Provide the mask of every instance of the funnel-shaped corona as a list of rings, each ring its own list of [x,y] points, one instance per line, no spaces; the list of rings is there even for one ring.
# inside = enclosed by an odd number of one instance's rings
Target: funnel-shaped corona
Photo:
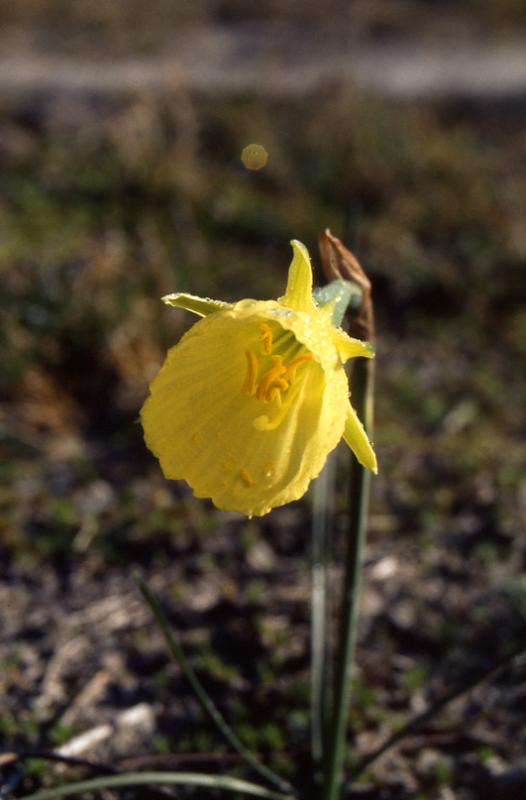
[[[294,255],[290,268],[285,295],[276,301],[245,300],[232,304],[181,294],[167,295],[164,302],[188,309],[202,317],[169,353],[163,366],[150,385],[150,394],[140,413],[147,445],[159,459],[165,478],[186,480],[196,496],[210,498],[218,508],[250,515],[264,515],[273,508],[301,497],[342,437],[365,467],[376,472],[376,457],[367,436],[350,403],[347,377],[343,366],[348,357],[373,357],[373,348],[332,325],[329,311],[317,307],[312,294],[312,273],[308,252],[300,242],[292,241]]]

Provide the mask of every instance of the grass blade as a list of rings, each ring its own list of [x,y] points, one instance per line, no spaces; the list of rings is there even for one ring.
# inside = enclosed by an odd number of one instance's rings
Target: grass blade
[[[50,789],[43,790],[29,795],[25,795],[21,800],[50,800],[104,789],[145,785],[182,785],[224,790],[241,793],[270,800],[293,800],[292,796],[276,792],[246,781],[226,776],[219,776],[188,772],[177,773],[173,772],[134,772],[118,775],[106,776],[75,782]]]
[[[347,535],[347,551],[340,623],[339,650],[337,657],[333,710],[327,748],[328,754],[324,779],[323,800],[336,800],[340,797],[343,779],[342,773],[345,750],[351,676],[357,632],[357,622],[363,554],[366,536],[370,478],[370,473],[353,458],[351,469],[349,504],[350,525]],[[364,359],[358,359],[354,367],[352,384],[353,390],[353,404],[366,429],[371,430],[373,380],[373,365]]]
[[[330,544],[328,522],[330,511],[331,497],[333,492],[335,468],[334,458],[330,456],[323,471],[314,484],[313,495],[312,530],[312,580],[311,607],[311,751],[316,774],[320,772],[324,755],[324,739],[327,720],[330,716],[331,703],[330,666],[328,657],[329,637],[329,620],[327,594]]]
[[[284,792],[295,793],[290,784],[267,767],[260,763],[241,741],[223,717],[205,690],[187,659],[181,646],[157,600],[142,577],[134,576],[142,594],[150,607],[163,634],[169,653],[179,666],[192,687],[201,705],[227,741],[253,770]]]

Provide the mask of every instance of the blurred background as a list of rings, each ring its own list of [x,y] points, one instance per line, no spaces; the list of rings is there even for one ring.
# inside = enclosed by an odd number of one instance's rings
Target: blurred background
[[[245,742],[291,778],[305,770],[308,738],[309,500],[300,501],[252,522],[194,499],[185,484],[166,482],[144,445],[137,414],[165,353],[191,322],[187,314],[162,306],[160,295],[179,290],[228,300],[276,297],[284,290],[292,237],[305,242],[317,264],[317,236],[327,227],[355,251],[373,280],[378,327],[376,429],[380,473],[374,485],[350,744],[364,754],[406,718],[475,671],[487,667],[525,636],[526,480],[524,474],[526,371],[526,5],[520,0],[370,0],[284,1],[184,0],[20,0],[0,5],[0,609],[0,743],[3,748],[52,748],[138,707],[137,720],[81,755],[120,765],[186,766],[200,758],[203,769],[240,769],[206,721],[177,671],[171,667],[130,577],[138,566],[167,605],[203,681]],[[523,660],[452,708],[369,773],[351,796],[374,800],[473,800],[526,797],[526,665]],[[47,762],[33,758],[16,792],[57,780]],[[269,159],[258,170],[240,160],[243,147],[255,143],[264,147]],[[346,527],[343,459],[335,525],[342,536]]]

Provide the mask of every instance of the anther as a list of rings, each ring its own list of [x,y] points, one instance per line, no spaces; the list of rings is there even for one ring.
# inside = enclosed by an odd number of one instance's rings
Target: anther
[[[262,346],[264,354],[270,355],[272,351],[273,339],[273,335],[271,330],[269,326],[265,323],[261,323],[260,328],[260,339],[262,342]]]
[[[297,387],[292,387],[290,391],[281,405],[275,417],[271,419],[266,415],[262,415],[254,419],[253,424],[257,431],[267,431],[276,430],[287,415],[291,405],[295,399],[295,395],[297,392]]]
[[[303,363],[313,360],[313,356],[311,353],[307,353],[298,356],[291,361],[287,366],[286,371],[283,376],[292,382],[295,378],[296,372],[299,366]]]
[[[287,368],[283,364],[282,357],[278,355],[276,356],[272,356],[273,365],[263,376],[257,390],[257,399],[264,402],[270,402],[270,391],[277,386],[277,388],[281,388],[280,384],[282,380],[282,376],[287,372]]]

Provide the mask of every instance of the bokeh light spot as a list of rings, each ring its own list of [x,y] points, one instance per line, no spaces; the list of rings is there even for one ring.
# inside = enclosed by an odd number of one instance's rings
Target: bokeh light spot
[[[254,170],[260,170],[267,164],[268,158],[268,154],[265,148],[261,144],[253,143],[244,147],[241,153],[241,161],[247,169]]]

